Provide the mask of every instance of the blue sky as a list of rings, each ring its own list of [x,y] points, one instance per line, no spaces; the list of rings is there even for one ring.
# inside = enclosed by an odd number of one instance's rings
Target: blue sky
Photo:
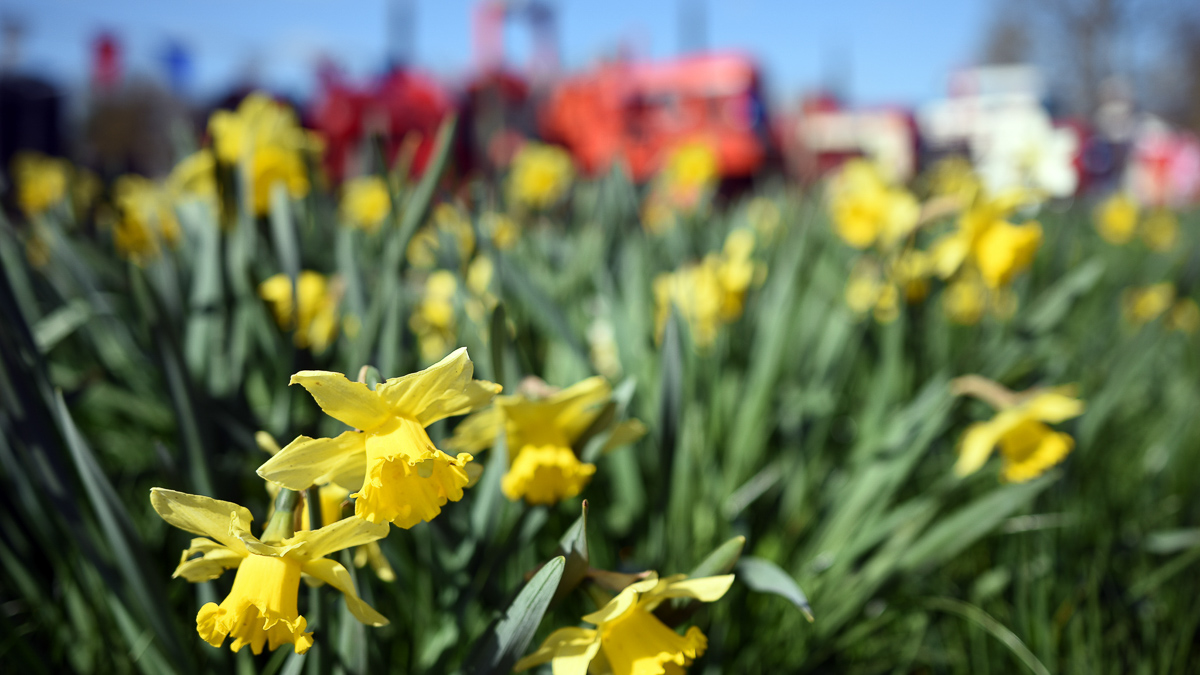
[[[127,70],[147,74],[161,73],[160,58],[168,38],[179,40],[193,52],[195,94],[211,96],[243,77],[281,91],[304,95],[313,85],[312,65],[319,53],[333,54],[353,76],[365,77],[379,70],[386,57],[387,0],[328,1],[324,0],[109,0],[103,3],[80,0],[5,0],[0,15],[18,18],[24,25],[23,65],[77,85],[85,81],[89,70],[91,38],[101,29],[112,30],[124,43]],[[971,63],[993,6],[988,0],[912,2],[873,0],[812,1],[706,0],[708,45],[712,48],[746,50],[761,59],[773,97],[789,98],[839,76],[842,90],[857,104],[918,103],[943,95],[948,71]],[[624,45],[652,58],[665,58],[679,53],[680,0],[653,2],[626,0],[557,0],[561,59],[568,70],[580,69]],[[472,59],[471,12],[475,0],[407,0],[412,6],[415,62],[421,67],[451,79],[467,74]],[[515,25],[506,30],[507,54],[519,64],[529,52],[530,38],[524,26]]]

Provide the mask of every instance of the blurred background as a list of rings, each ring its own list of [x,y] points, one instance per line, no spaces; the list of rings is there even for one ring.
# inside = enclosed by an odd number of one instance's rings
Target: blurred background
[[[1200,124],[1200,12],[1194,4],[1155,0],[1058,0],[1047,2],[808,3],[683,0],[662,3],[517,1],[507,2],[367,0],[348,10],[326,2],[182,3],[9,0],[0,12],[3,28],[1,165],[22,148],[65,155],[109,177],[129,171],[162,176],[215,108],[230,107],[258,87],[289,101],[327,138],[326,166],[335,180],[347,172],[363,133],[383,133],[393,150],[410,130],[430,136],[443,115],[465,115],[459,158],[467,171],[502,165],[523,137],[537,137],[565,145],[583,167],[595,173],[620,158],[638,179],[652,174],[664,147],[703,131],[719,135],[722,178],[736,180],[773,167],[810,181],[850,156],[867,154],[904,179],[947,152],[979,154],[997,131],[1043,112],[1076,138],[1073,158],[1081,190],[1109,187],[1130,160],[1164,176],[1139,189],[1194,194],[1200,170],[1195,134]]]
[[[937,673],[1200,673],[1200,472],[1200,3],[1165,0],[1050,0],[894,2],[369,0],[129,1],[3,0],[0,11],[0,663],[31,672],[443,673],[504,671],[556,628],[575,625],[639,572],[738,574],[729,594],[691,617],[663,605],[673,628],[691,620],[709,639],[692,672]],[[577,383],[604,381],[604,412],[569,449],[595,465],[595,480],[554,504],[529,503],[500,491],[508,452],[481,450],[482,478],[434,521],[391,534],[375,554],[340,558],[390,626],[365,628],[328,589],[307,588],[300,604],[318,642],[308,654],[214,650],[196,636],[196,609],[224,596],[233,575],[196,584],[168,577],[188,539],[150,508],[148,490],[167,487],[245,504],[262,523],[271,501],[255,468],[297,435],[332,436],[345,430],[288,379],[299,370],[325,369],[376,380],[418,371],[464,345],[477,374],[536,400]],[[955,473],[963,437],[1049,389],[1079,397],[1087,412],[1017,426],[1059,442],[1049,459],[1005,435],[993,461]],[[535,570],[562,552],[576,568],[555,607],[522,615],[523,642],[501,637],[503,622]],[[440,448],[464,425],[451,418],[429,427]],[[610,447],[620,421],[646,431]]]

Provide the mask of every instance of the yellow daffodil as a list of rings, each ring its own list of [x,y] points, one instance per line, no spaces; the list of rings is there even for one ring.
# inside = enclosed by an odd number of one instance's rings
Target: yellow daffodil
[[[782,222],[781,211],[773,200],[763,197],[754,197],[746,207],[746,218],[755,232],[765,241],[773,241],[778,233]]]
[[[182,160],[175,166],[167,180],[167,187],[173,198],[182,200],[191,199],[215,200],[217,193],[216,172],[216,160],[211,150],[203,148]]]
[[[862,160],[854,160],[847,163],[831,182],[829,190],[830,208],[836,232],[841,239],[854,248],[865,249],[877,243],[887,249],[908,235],[916,228],[920,214],[920,207],[915,197],[903,189],[889,186],[875,165]]]
[[[716,273],[716,262],[710,258],[700,264],[683,267],[673,272],[661,274],[655,279],[653,288],[656,301],[656,334],[661,337],[672,307],[676,308],[691,330],[692,337],[698,347],[706,348],[714,342],[719,328],[722,324],[722,303],[726,296]]]
[[[1136,232],[1139,218],[1139,208],[1137,203],[1128,195],[1124,193],[1114,193],[1102,202],[1095,210],[1093,221],[1097,232],[1108,242],[1115,245],[1122,245],[1128,243]]]
[[[1003,400],[988,401],[1000,409],[990,421],[972,424],[963,436],[955,469],[957,475],[966,476],[979,470],[998,445],[1004,461],[1001,477],[1009,482],[1023,482],[1035,478],[1062,461],[1073,448],[1075,440],[1067,433],[1054,431],[1047,423],[1059,423],[1078,416],[1084,412],[1084,403],[1074,396],[1070,387],[1010,396]]]
[[[181,239],[181,230],[171,203],[166,192],[150,180],[134,175],[127,175],[119,178],[114,187],[114,202],[120,215],[112,231],[114,244],[122,257],[140,263],[159,255],[163,244],[174,247]]]
[[[873,310],[881,294],[883,285],[877,266],[870,264],[856,264],[848,277],[844,292],[845,302],[852,312],[860,317],[865,315]]]
[[[519,672],[550,661],[555,675],[652,675],[656,673],[680,673],[706,650],[707,640],[698,627],[693,626],[682,636],[652,614],[660,604],[672,598],[688,598],[704,602],[715,602],[727,592],[733,581],[733,575],[688,579],[683,574],[660,579],[653,574],[648,578],[630,585],[599,610],[583,617],[583,621],[592,624],[595,628],[572,627],[559,629],[552,633],[535,652],[519,660],[514,669]]]
[[[1158,318],[1170,309],[1175,300],[1176,289],[1171,282],[1162,282],[1148,286],[1129,289],[1124,293],[1122,307],[1125,319],[1133,325],[1142,325]]]
[[[478,452],[492,446],[501,431],[505,431],[509,468],[501,483],[502,490],[509,499],[515,501],[522,499],[531,504],[554,504],[578,495],[590,480],[596,468],[593,464],[581,462],[573,446],[604,412],[612,397],[611,387],[604,377],[592,377],[546,397],[538,398],[522,393],[497,398],[492,408],[472,415],[456,428],[454,437],[446,444],[452,450]],[[635,440],[645,431],[640,422],[628,420],[615,426],[606,446],[607,450]]]
[[[438,264],[444,235],[452,241],[459,261],[464,262],[470,259],[475,250],[475,234],[468,216],[463,210],[453,204],[443,202],[434,207],[429,223],[420,229],[410,241],[406,253],[407,258],[411,265],[419,269],[431,269]]]
[[[987,289],[979,279],[973,273],[960,276],[947,285],[942,295],[942,305],[946,316],[956,323],[963,325],[976,325],[982,317],[987,305],[988,293]]]
[[[676,216],[674,211],[664,198],[656,191],[652,191],[647,197],[641,209],[640,219],[644,231],[654,235],[661,235],[672,229],[676,223]]]
[[[492,293],[491,288],[494,275],[494,265],[491,259],[485,255],[477,255],[468,266],[466,277],[466,287],[469,293],[464,305],[467,313],[471,320],[478,324],[483,324],[487,318],[486,314],[494,309],[498,302],[497,297]]]
[[[508,178],[508,195],[512,203],[522,207],[534,209],[545,209],[555,204],[565,195],[573,180],[574,168],[570,155],[561,148],[529,141],[520,149],[513,160]]]
[[[220,604],[209,603],[200,608],[195,624],[200,637],[213,646],[220,647],[228,637],[234,638],[230,648],[235,652],[247,645],[258,655],[265,645],[272,651],[285,644],[292,644],[297,653],[304,653],[313,645],[313,634],[305,630],[308,624],[297,608],[301,573],[328,584],[342,593],[349,611],[360,622],[374,626],[386,625],[389,621],[359,598],[351,575],[340,563],[324,557],[332,552],[378,540],[389,533],[386,524],[348,518],[317,530],[297,532],[278,541],[255,537],[250,531],[252,516],[247,509],[234,503],[157,488],[151,490],[152,507],[169,524],[200,537],[192,540],[173,575],[195,583],[216,579],[227,569],[238,570],[230,593]]]
[[[706,193],[714,187],[719,179],[719,165],[716,153],[709,143],[697,141],[684,144],[674,149],[667,158],[658,178],[659,183],[656,189],[661,190],[671,204],[676,208],[686,212],[692,211]]]
[[[248,179],[253,190],[251,197],[254,213],[261,215],[269,212],[271,191],[276,183],[283,184],[291,196],[298,199],[306,195],[309,189],[309,181],[302,153],[319,149],[320,143],[301,128],[292,110],[260,93],[254,93],[243,100],[236,111],[219,110],[209,119],[209,129],[212,134],[217,161],[231,165],[240,164],[249,171]]]
[[[480,220],[481,229],[486,233],[495,247],[500,250],[510,250],[515,246],[520,236],[520,228],[514,219],[502,213],[488,212],[483,215]]]
[[[35,152],[20,152],[12,160],[12,173],[17,195],[17,204],[27,217],[33,217],[46,211],[64,198],[67,190],[70,165],[66,160],[51,157]]]
[[[611,379],[615,379],[619,377],[622,371],[621,361],[614,328],[611,322],[602,317],[597,317],[589,326],[586,336],[588,341],[590,361],[598,372]]]
[[[422,359],[427,362],[432,361],[446,354],[456,340],[457,331],[456,310],[456,300],[458,289],[458,280],[454,274],[446,270],[436,270],[426,279],[423,296],[410,320],[410,327],[417,336]]]
[[[1042,241],[1042,231],[1039,223],[1031,222],[1021,225],[1013,225],[1006,222],[997,222],[983,232],[977,240],[974,249],[974,257],[984,282],[990,288],[999,288],[1010,283],[1015,275],[1029,267]]]
[[[1176,330],[1189,335],[1195,334],[1200,328],[1200,306],[1191,298],[1186,297],[1177,301],[1172,307],[1167,316],[1166,324],[1169,329]]]
[[[1154,251],[1161,252],[1171,251],[1178,239],[1178,232],[1179,228],[1178,221],[1174,213],[1166,208],[1157,208],[1148,214],[1142,226],[1142,238],[1147,247]]]
[[[78,221],[83,220],[102,193],[104,186],[98,175],[92,171],[81,167],[74,167],[72,174],[70,188],[72,207]]]
[[[356,429],[332,438],[299,437],[257,469],[263,478],[297,490],[333,482],[355,492],[355,515],[371,522],[391,522],[406,529],[437,516],[446,502],[460,500],[469,478],[464,467],[473,457],[465,452],[452,457],[435,447],[424,427],[446,417],[465,414],[485,405],[501,390],[498,384],[472,379],[473,365],[462,347],[428,369],[381,383],[373,390],[338,373],[305,370],[292,376],[290,384],[300,384],[310,393],[326,414]]]
[[[978,270],[985,285],[993,289],[1006,285],[1018,274],[1029,267],[1041,243],[1042,233],[1040,225],[1033,221],[1020,225],[1011,224],[1007,219],[1016,208],[1029,199],[1027,192],[1012,191],[993,199],[981,200],[969,208],[960,216],[956,230],[936,241],[930,250],[934,268],[942,278],[949,278],[967,264]]]
[[[391,200],[386,183],[380,176],[364,176],[349,181],[345,184],[341,206],[343,219],[354,226],[369,232],[376,231],[391,211]]]
[[[766,267],[752,259],[755,242],[753,231],[739,228],[730,233],[721,252],[707,256],[701,263],[682,267],[674,272],[661,274],[654,281],[654,292],[656,303],[656,333],[660,338],[673,306],[677,308],[682,318],[688,322],[697,347],[704,348],[711,345],[720,326],[737,320],[742,314],[746,292],[753,283],[761,283],[766,273]]]
[[[904,300],[909,304],[916,304],[922,302],[928,295],[930,285],[928,279],[933,271],[931,256],[922,251],[910,248],[900,253],[892,263],[891,274],[893,281],[903,292]]]
[[[303,270],[296,281],[295,294],[297,302],[293,304],[293,286],[290,277],[285,274],[278,274],[269,278],[259,286],[259,296],[271,304],[278,326],[284,330],[294,330],[294,344],[301,349],[311,348],[316,353],[323,352],[336,337],[338,328],[338,305],[341,297],[337,285],[324,275],[310,270]],[[297,304],[299,308],[298,314],[293,310]]]
[[[252,196],[253,209],[256,214],[262,215],[270,212],[271,191],[276,184],[282,184],[293,199],[300,199],[308,193],[309,183],[304,163],[299,154],[294,151],[284,148],[270,146],[257,149],[249,165],[251,170],[253,191]]]
[[[982,190],[981,182],[969,160],[961,156],[953,156],[938,161],[930,170],[928,176],[930,193],[934,196],[943,197],[953,197],[965,204],[973,203]]]

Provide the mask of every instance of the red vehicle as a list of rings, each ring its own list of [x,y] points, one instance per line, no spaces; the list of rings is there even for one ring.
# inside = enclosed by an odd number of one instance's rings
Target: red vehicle
[[[588,73],[566,79],[556,85],[539,112],[539,127],[543,138],[566,146],[586,173],[604,172],[615,162],[624,162],[636,181],[642,181],[654,174],[673,147],[696,141],[709,143],[717,155],[720,174],[724,178],[748,178],[766,162],[770,145],[758,68],[752,59],[738,54],[708,54],[686,57],[666,63],[613,62]]]
[[[368,88],[356,88],[347,84],[331,69],[324,70],[321,75],[322,87],[310,112],[310,124],[321,133],[326,143],[325,167],[331,179],[338,183],[349,174],[361,173],[361,167],[351,167],[352,162],[363,161],[364,140],[368,134],[381,134],[384,139],[388,163],[393,162],[406,136],[413,133],[419,141],[413,160],[413,171],[420,174],[428,160],[438,128],[444,117],[454,111],[453,100],[439,84],[431,78],[407,69],[396,68]]]

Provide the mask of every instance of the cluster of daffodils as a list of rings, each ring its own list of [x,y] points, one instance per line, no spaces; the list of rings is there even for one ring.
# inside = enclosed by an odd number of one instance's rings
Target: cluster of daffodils
[[[152,508],[168,523],[196,536],[184,551],[173,575],[195,583],[217,579],[227,570],[236,570],[233,586],[222,602],[202,605],[195,620],[199,637],[217,648],[230,639],[233,652],[247,646],[256,654],[290,644],[297,654],[311,649],[315,638],[299,608],[299,586],[302,579],[312,586],[327,585],[342,593],[350,614],[365,625],[384,626],[389,621],[361,599],[348,569],[327,555],[355,548],[355,566],[370,564],[382,581],[396,578],[377,542],[389,535],[390,523],[405,530],[436,518],[447,503],[459,501],[480,472],[472,470],[473,454],[495,447],[507,447],[507,473],[500,479],[503,492],[510,500],[545,506],[579,495],[597,469],[579,456],[590,447],[596,455],[641,437],[645,428],[636,420],[617,421],[617,404],[607,380],[596,376],[559,391],[531,380],[515,396],[497,397],[501,386],[473,378],[473,365],[463,348],[428,369],[371,386],[328,371],[301,371],[290,380],[306,389],[325,413],[352,428],[332,438],[298,437],[281,449],[267,433],[258,433],[258,444],[272,456],[257,469],[276,501],[265,528],[255,536],[250,512],[239,504],[158,488],[151,489]],[[583,619],[596,628],[563,628],[553,633],[539,649],[516,664],[518,670],[551,661],[555,672],[590,673],[678,672],[705,652],[706,638],[697,626],[680,635],[668,623],[673,617],[656,610],[668,599],[714,602],[729,590],[733,575],[693,578],[680,575],[659,579],[653,571],[630,576],[590,571],[597,583],[620,593]],[[438,420],[470,413],[446,444],[453,456],[436,447],[425,428]],[[318,501],[308,505],[305,491]]]
[[[276,184],[282,184],[292,198],[302,198],[309,192],[310,184],[306,156],[321,149],[320,138],[302,128],[291,109],[260,93],[254,93],[244,99],[235,111],[218,111],[209,119],[209,131],[213,139],[213,152],[218,163],[224,166],[241,166],[241,179],[248,187],[249,200],[255,214],[267,214],[270,209],[271,192]],[[196,163],[207,161],[201,158]]]
[[[259,285],[259,295],[270,304],[277,323],[283,331],[294,331],[293,338],[297,348],[310,349],[316,353],[324,352],[337,336],[339,321],[339,303],[343,291],[338,280],[311,270],[303,270],[294,282],[287,274],[276,274]]]
[[[1042,227],[1035,221],[1013,222],[1021,211],[1037,202],[1035,192],[1014,188],[995,195],[982,185],[965,162],[951,161],[935,168],[932,178],[932,198],[922,206],[910,192],[887,183],[879,170],[864,161],[850,162],[830,185],[830,207],[836,232],[849,246],[873,251],[857,259],[846,286],[846,303],[859,315],[872,311],[879,322],[893,321],[899,314],[900,301],[920,302],[928,295],[930,279],[939,278],[946,284],[941,303],[949,319],[966,326],[979,322],[986,310],[1001,319],[1009,318],[1016,310],[1016,296],[1010,287],[1015,279],[1030,266],[1042,240]],[[925,250],[918,246],[919,229],[957,211],[951,230],[934,237]]]
[[[1084,412],[1084,403],[1076,397],[1072,387],[1030,390],[1018,393],[1012,392],[996,383],[977,376],[965,376],[954,381],[953,388],[956,394],[970,395],[986,402],[997,411],[991,420],[971,424],[961,439],[955,473],[960,476],[967,476],[981,469],[997,447],[1003,460],[1001,478],[1009,482],[1026,482],[1041,475],[1064,460],[1074,447],[1074,439],[1067,433],[1055,430],[1048,424],[1058,424],[1079,416]]]
[[[905,189],[891,184],[877,166],[862,160],[852,160],[830,181],[828,199],[834,228],[840,238],[855,249],[871,251],[858,258],[848,279],[845,291],[847,304],[858,316],[872,312],[879,322],[889,322],[898,317],[901,297],[916,301],[922,300],[926,292],[925,280],[928,264],[925,258],[910,245],[911,236],[917,227],[921,212],[917,199]]]
[[[417,336],[419,349],[422,359],[428,362],[444,355],[455,342],[457,334],[457,315],[458,279],[455,273],[442,269],[433,272],[426,277],[421,298],[410,319],[410,327]]]
[[[476,236],[469,217],[461,208],[453,204],[444,202],[437,205],[433,210],[428,223],[416,232],[408,245],[406,256],[410,264],[415,268],[422,270],[431,270],[441,262],[448,264],[456,264],[470,259],[476,248]]]
[[[126,175],[118,179],[113,188],[113,200],[118,214],[112,232],[114,246],[121,256],[131,261],[141,263],[159,256],[163,246],[174,248],[181,238],[181,231],[169,192],[163,187],[145,178],[134,175]]]
[[[684,266],[672,272],[660,274],[655,280],[653,289],[656,305],[656,334],[660,340],[673,307],[690,328],[692,337],[698,348],[705,349],[713,344],[721,327],[738,319],[742,314],[748,289],[755,284],[761,284],[766,275],[766,265],[753,259],[756,241],[755,233],[749,229],[735,229],[728,235],[721,251],[707,256],[701,262]]]
[[[1173,249],[1178,239],[1179,229],[1178,221],[1174,213],[1166,207],[1157,207],[1145,210],[1128,194],[1118,192],[1109,196],[1096,207],[1093,220],[1096,230],[1105,241],[1118,246],[1125,245],[1138,235],[1149,249],[1159,252],[1165,252]]]
[[[675,225],[677,216],[695,213],[708,201],[720,178],[718,158],[711,145],[701,140],[680,145],[671,151],[653,180],[643,206],[642,213],[643,226],[649,233],[660,234],[669,230]]]
[[[351,575],[341,564],[324,556],[350,547],[366,547],[388,535],[389,522],[405,529],[436,517],[447,502],[460,500],[469,481],[465,467],[473,458],[464,452],[453,458],[435,447],[424,428],[438,420],[468,413],[485,405],[501,390],[497,384],[473,379],[473,365],[463,349],[429,369],[382,383],[374,389],[329,371],[301,371],[291,381],[306,388],[326,414],[354,428],[334,438],[298,437],[260,466],[258,474],[280,489],[274,514],[259,538],[251,534],[251,512],[238,504],[156,488],[151,493],[152,506],[168,523],[198,536],[184,552],[175,574],[195,583],[215,579],[228,569],[238,569],[233,586],[224,602],[204,604],[196,618],[199,637],[217,647],[231,636],[234,652],[247,645],[256,653],[291,643],[297,653],[304,653],[314,642],[296,602],[302,575],[329,585],[343,593],[350,613],[366,625],[381,626],[388,622],[359,598]],[[313,530],[295,527],[295,511],[299,491],[320,488],[323,527]],[[341,503],[354,498],[354,516],[341,518]]]
[[[69,203],[77,216],[91,208],[100,192],[101,186],[99,179],[92,172],[72,165],[65,160],[51,157],[35,152],[23,151],[15,154],[11,163],[11,176],[14,184],[16,205],[30,222],[31,226],[25,234],[26,257],[35,268],[42,268],[49,262],[51,255],[50,237],[43,221],[46,214],[62,204]]]
[[[1193,335],[1200,327],[1200,306],[1190,297],[1179,297],[1175,285],[1170,282],[1161,282],[1153,285],[1129,288],[1123,294],[1121,300],[1122,313],[1126,322],[1135,327],[1142,326],[1163,317],[1165,328]]]

